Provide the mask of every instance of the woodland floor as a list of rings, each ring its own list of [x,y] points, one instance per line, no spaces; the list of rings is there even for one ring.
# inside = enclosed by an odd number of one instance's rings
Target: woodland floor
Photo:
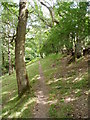
[[[28,62],[27,69],[31,87],[30,91],[32,92],[24,94],[19,100],[17,93],[17,84],[15,72],[10,76],[7,74],[1,78],[0,79],[2,79],[2,117],[5,118],[87,118],[88,116],[88,95],[90,91],[88,84],[88,57],[82,57],[79,59],[74,63],[68,64],[68,62],[70,58],[70,56],[64,56],[60,54],[54,55],[56,54],[52,54],[43,59],[38,60],[33,63],[30,62],[30,65]]]

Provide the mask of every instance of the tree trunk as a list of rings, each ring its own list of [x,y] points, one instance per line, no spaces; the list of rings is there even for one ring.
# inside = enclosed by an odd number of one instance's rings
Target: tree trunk
[[[75,46],[75,54],[76,58],[80,58],[82,55],[82,51],[81,40],[77,38],[77,42]]]
[[[5,64],[4,53],[2,49],[2,66],[6,65]]]
[[[8,56],[9,68],[9,75],[13,74],[12,73],[12,64],[11,59],[10,46],[10,39],[8,39]]]
[[[20,0],[19,7],[19,20],[17,30],[15,45],[15,61],[16,75],[18,87],[18,93],[20,97],[28,88],[29,90],[29,82],[26,70],[25,61],[25,41],[26,27],[28,15],[27,6],[27,0]]]
[[[2,54],[1,52],[2,58],[2,76],[4,73],[5,62],[5,58],[4,49],[4,41],[2,41],[2,47],[3,45],[2,50]],[[5,39],[5,38],[4,37],[4,39]]]

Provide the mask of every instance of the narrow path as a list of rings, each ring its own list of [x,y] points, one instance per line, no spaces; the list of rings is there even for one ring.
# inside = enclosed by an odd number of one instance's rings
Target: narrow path
[[[48,89],[46,85],[45,80],[42,69],[42,68],[39,60],[39,71],[40,77],[38,79],[38,83],[36,87],[36,93],[35,93],[37,98],[37,102],[35,107],[34,110],[34,118],[48,118],[48,112],[49,108],[48,101]]]

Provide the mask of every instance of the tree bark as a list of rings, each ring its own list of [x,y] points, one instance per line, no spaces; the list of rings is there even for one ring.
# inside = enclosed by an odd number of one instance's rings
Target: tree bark
[[[11,58],[10,45],[10,39],[8,39],[8,56],[9,68],[9,75],[13,74],[12,73],[12,65]]]
[[[27,6],[27,0],[20,0],[19,7],[19,20],[18,24],[16,37],[15,44],[15,61],[16,75],[18,87],[18,93],[20,97],[25,91],[29,89],[29,82],[26,70],[25,61],[25,41],[26,27],[28,15]]]

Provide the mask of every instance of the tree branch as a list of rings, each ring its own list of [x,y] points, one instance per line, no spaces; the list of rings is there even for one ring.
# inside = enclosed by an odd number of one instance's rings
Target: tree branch
[[[44,22],[47,26],[52,27],[52,24],[50,22],[49,24],[47,20],[46,20],[41,16],[40,15],[35,9],[32,5],[32,7],[37,14],[34,14],[39,17],[40,20]]]
[[[59,21],[55,19],[54,12],[52,7],[48,7],[46,4],[39,0],[39,2],[49,10],[52,20],[52,24],[54,24],[54,22],[58,24],[59,24]]]

